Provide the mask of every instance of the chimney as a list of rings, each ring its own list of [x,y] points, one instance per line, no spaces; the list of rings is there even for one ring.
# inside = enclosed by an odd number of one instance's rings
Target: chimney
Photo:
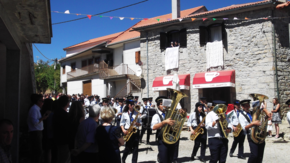
[[[180,18],[180,0],[172,0],[172,19]]]

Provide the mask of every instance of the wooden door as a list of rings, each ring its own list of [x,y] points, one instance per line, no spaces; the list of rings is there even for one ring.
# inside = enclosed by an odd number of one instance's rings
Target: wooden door
[[[87,95],[91,96],[92,94],[92,90],[91,81],[84,81],[83,84],[83,94],[86,95]]]

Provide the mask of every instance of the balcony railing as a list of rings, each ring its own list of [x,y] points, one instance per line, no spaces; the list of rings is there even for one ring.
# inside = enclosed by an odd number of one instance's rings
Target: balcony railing
[[[81,68],[82,69],[75,69],[74,71],[70,72],[67,73],[67,78],[69,81],[69,79],[81,76],[86,75],[93,73],[97,73],[99,70],[99,66],[101,65],[97,64],[93,64],[93,65],[86,66]]]

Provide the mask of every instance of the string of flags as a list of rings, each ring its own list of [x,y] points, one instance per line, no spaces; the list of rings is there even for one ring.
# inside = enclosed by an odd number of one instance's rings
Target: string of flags
[[[121,20],[127,19],[134,20],[147,20],[156,19],[158,22],[162,20],[163,21],[169,21],[173,19],[169,18],[146,18],[128,17],[111,16],[99,15],[84,14],[76,13],[70,13],[70,11],[68,10],[64,11],[66,12],[52,11],[50,12],[62,14],[67,14],[81,16],[81,15],[86,16],[90,19],[93,17],[101,17],[99,18],[107,17],[111,20],[115,18],[117,18]],[[204,21],[209,20],[217,21],[215,20],[222,20],[227,21],[225,20],[230,20],[229,18],[188,18],[186,19],[191,19],[193,21],[200,20]],[[259,18],[257,19],[262,19],[266,20],[271,19],[277,19],[290,18],[289,16],[287,17],[265,17]],[[249,18],[247,17],[243,18],[239,18],[235,17],[231,19],[232,20],[254,20],[258,18]],[[180,18],[178,19],[180,22],[185,19]]]

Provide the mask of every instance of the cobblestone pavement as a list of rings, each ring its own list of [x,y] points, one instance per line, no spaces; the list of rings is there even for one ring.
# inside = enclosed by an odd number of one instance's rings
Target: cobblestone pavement
[[[283,121],[283,122],[280,126],[280,133],[285,132],[285,141],[282,140],[282,138],[277,139],[273,138],[266,138],[266,146],[264,152],[264,156],[263,163],[285,163],[290,162],[290,144],[289,140],[290,136],[290,130],[289,125],[287,121]],[[155,133],[154,131],[150,138],[150,145],[146,145],[143,143],[139,145],[138,163],[153,163],[157,162],[158,149],[157,144],[153,141],[155,141]],[[190,158],[194,143],[193,141],[189,140],[190,133],[187,131],[182,131],[181,136],[179,150],[178,162],[187,162],[185,163],[194,162],[200,162],[199,160],[191,161]],[[244,155],[246,158],[246,160],[242,160],[237,158],[238,147],[234,153],[234,157],[227,157],[227,163],[246,163],[250,155],[250,151],[248,142],[246,137],[244,144]],[[206,150],[206,162],[209,162],[210,158],[210,152],[208,147]],[[229,149],[230,149],[233,141],[233,137],[231,133],[229,139]],[[130,154],[127,158],[126,162],[129,163],[131,162],[132,154]],[[144,134],[143,138],[143,142],[145,142],[146,134]],[[275,130],[273,125],[273,134],[274,136]],[[197,156],[200,156],[200,151],[198,151]],[[121,151],[123,151],[124,147],[121,147]],[[121,153],[121,158],[123,154]]]

